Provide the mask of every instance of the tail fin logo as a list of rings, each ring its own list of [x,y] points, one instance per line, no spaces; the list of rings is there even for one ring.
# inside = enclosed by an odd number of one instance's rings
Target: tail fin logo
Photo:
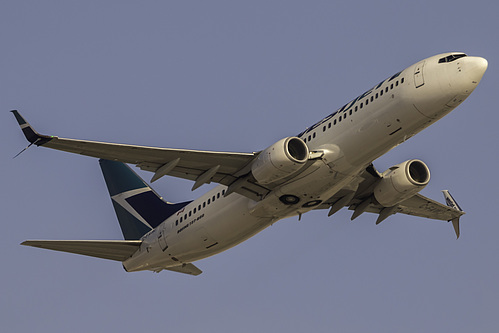
[[[127,200],[128,199],[136,196],[146,192],[152,192],[148,187],[141,188],[132,190],[125,192],[120,193],[111,197],[112,200],[118,204],[129,213],[146,226],[151,229],[154,227],[150,225],[133,207]]]
[[[186,206],[191,201],[175,204],[166,202],[141,178],[131,169],[125,164],[121,162],[105,160],[99,160],[100,164],[112,201],[119,222],[125,239],[140,239],[144,234],[157,227],[168,218]]]

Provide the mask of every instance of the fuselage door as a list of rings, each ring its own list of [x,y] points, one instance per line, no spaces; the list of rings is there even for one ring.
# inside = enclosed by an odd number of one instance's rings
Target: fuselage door
[[[415,66],[414,77],[415,87],[418,88],[424,85],[424,78],[423,73],[425,62],[426,61],[422,61]]]

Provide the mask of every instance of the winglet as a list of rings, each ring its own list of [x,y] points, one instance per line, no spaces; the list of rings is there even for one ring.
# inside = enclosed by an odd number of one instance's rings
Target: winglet
[[[460,233],[459,217],[457,218],[456,218],[452,220],[451,219],[457,238],[455,239],[459,239]]]
[[[443,190],[444,197],[447,205],[448,206],[452,208],[461,212],[464,212],[452,196],[448,190]],[[450,222],[451,221],[453,225],[455,233],[456,233],[457,239],[459,238],[460,234],[459,217],[458,217],[448,221]]]
[[[11,112],[13,113],[22,131],[26,138],[31,144],[35,144],[38,146],[42,145],[50,140],[54,137],[39,134],[38,132],[34,130],[32,126],[23,118],[17,110],[12,110]]]

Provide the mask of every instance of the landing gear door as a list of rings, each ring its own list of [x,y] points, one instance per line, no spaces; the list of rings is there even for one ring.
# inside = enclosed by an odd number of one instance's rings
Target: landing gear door
[[[425,62],[426,61],[422,61],[415,66],[414,77],[415,87],[418,88],[424,85],[424,78],[423,73]]]

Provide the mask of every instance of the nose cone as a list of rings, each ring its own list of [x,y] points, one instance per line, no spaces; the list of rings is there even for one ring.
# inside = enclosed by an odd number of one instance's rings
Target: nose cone
[[[451,88],[448,93],[457,95],[468,96],[473,92],[482,78],[488,66],[487,60],[481,57],[468,56],[449,63],[447,80],[449,80],[449,85]]]
[[[466,67],[467,76],[471,79],[473,84],[475,84],[475,85],[479,83],[488,67],[488,63],[486,59],[481,57],[470,57],[467,59],[469,63]]]

